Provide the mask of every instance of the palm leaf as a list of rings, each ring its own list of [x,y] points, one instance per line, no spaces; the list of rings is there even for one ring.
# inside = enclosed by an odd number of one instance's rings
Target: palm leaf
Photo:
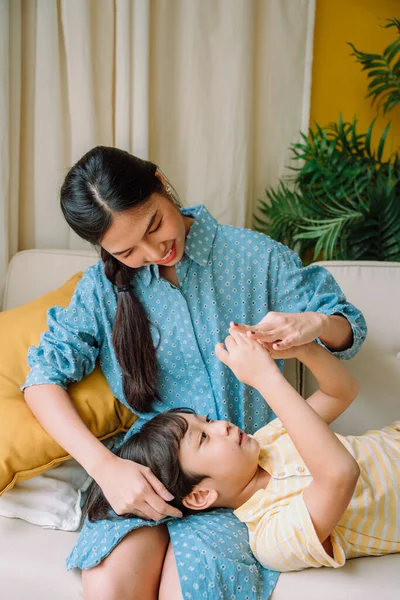
[[[400,36],[399,21],[391,18],[385,28],[392,27],[396,27],[399,37],[385,48],[382,55],[366,53],[357,50],[352,43],[348,43],[354,52],[351,53],[362,66],[362,70],[368,72],[367,76],[369,80],[367,98],[371,98],[373,103],[377,101],[378,110],[382,109],[384,115],[400,103],[400,83],[399,79],[400,61]]]
[[[321,257],[326,260],[339,259],[366,260],[400,260],[400,156],[393,151],[387,160],[383,160],[390,124],[388,123],[375,146],[372,141],[375,122],[375,118],[365,133],[359,131],[356,116],[348,123],[340,114],[338,120],[323,127],[316,122],[308,131],[308,135],[301,133],[297,142],[291,146],[292,158],[298,162],[290,167],[291,176],[280,181],[276,189],[266,189],[266,199],[258,201],[259,215],[254,218],[257,229],[297,250],[303,259],[313,250],[313,261]],[[385,27],[395,27],[399,38],[387,46],[382,54],[368,54],[359,51],[350,43],[353,53],[368,77],[368,95],[385,114],[400,102],[400,20],[391,19]]]
[[[386,126],[380,139],[377,151],[377,157],[378,161],[381,161],[384,150],[386,140],[388,132],[390,127],[390,123],[389,122]]]

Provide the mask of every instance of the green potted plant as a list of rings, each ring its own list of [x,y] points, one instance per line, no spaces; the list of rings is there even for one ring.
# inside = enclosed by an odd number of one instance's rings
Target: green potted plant
[[[332,123],[323,128],[317,124],[309,130],[308,137],[301,133],[301,141],[290,146],[293,158],[302,164],[297,168],[293,168],[294,177],[279,181],[277,188],[266,190],[267,200],[259,200],[258,204],[262,217],[255,216],[256,228],[296,250],[305,262],[317,260],[363,260],[400,261],[400,161],[397,152],[391,152],[388,158],[384,159],[385,146],[390,123],[386,127],[376,147],[372,148],[371,141],[375,120],[371,124],[366,133],[358,133],[356,119],[345,123],[340,115],[338,123]],[[395,27],[399,37],[384,50],[382,55],[359,52],[351,43],[352,54],[369,74],[368,96],[385,115],[400,103],[400,20],[390,19],[385,27]]]

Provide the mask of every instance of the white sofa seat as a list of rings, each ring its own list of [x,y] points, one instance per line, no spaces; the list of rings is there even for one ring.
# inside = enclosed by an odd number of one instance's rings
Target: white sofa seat
[[[83,597],[80,571],[76,569],[70,572],[66,572],[65,559],[70,552],[78,537],[78,533],[45,529],[18,519],[0,517],[0,600],[81,600]]]
[[[369,338],[362,351],[348,365],[361,382],[361,393],[359,399],[334,425],[334,429],[342,433],[361,433],[369,428],[380,427],[399,417],[400,362],[397,356],[400,350],[400,322],[397,316],[400,288],[400,263],[338,263],[323,263],[334,275],[351,301],[364,311],[370,330]],[[64,562],[79,534],[39,528],[20,520],[0,517],[0,600],[83,600],[79,570],[66,572]],[[394,600],[400,597],[399,575],[400,567],[400,554],[376,558],[363,558],[350,561],[341,569],[320,568],[281,575],[270,600]],[[11,261],[8,274],[3,308],[7,309],[24,303],[60,285],[76,272],[84,269],[98,260],[95,253],[88,251],[45,251],[35,250],[18,253]],[[303,386],[308,394],[313,391],[313,380],[306,371],[303,380]],[[290,369],[291,374],[298,373],[300,369]]]

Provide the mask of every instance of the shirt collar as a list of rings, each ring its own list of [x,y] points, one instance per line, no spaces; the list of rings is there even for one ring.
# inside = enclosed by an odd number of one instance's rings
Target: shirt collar
[[[187,236],[185,246],[185,254],[195,262],[202,266],[207,265],[216,233],[217,227],[217,222],[204,205],[197,205],[191,207],[185,208],[181,210],[183,215],[193,217],[195,220],[192,225]]]
[[[137,274],[139,277],[142,283],[147,287],[149,286],[154,274],[158,278],[159,278],[158,267],[157,269],[157,273],[154,273],[152,267],[156,265],[148,265],[150,266],[145,266],[140,268],[137,270]]]
[[[201,266],[207,265],[216,233],[218,223],[203,204],[182,208],[180,208],[181,215],[192,217],[195,219],[189,231],[185,244],[185,255]],[[155,276],[159,280],[159,266],[154,264],[138,268],[138,275],[145,286],[148,287]]]

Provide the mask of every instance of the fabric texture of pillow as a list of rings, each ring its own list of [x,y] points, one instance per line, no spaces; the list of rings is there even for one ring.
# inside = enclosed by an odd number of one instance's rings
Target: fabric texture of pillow
[[[82,503],[92,479],[80,465],[74,459],[66,461],[57,467],[30,479],[17,484],[0,497],[0,517],[17,518],[42,527],[67,531],[75,531],[80,527],[82,514]]]
[[[46,315],[49,308],[57,305],[63,307],[68,305],[82,273],[77,273],[60,288],[17,308],[0,313],[0,495],[18,483],[51,469],[71,457],[44,430],[28,407],[20,390],[28,374],[27,354],[29,346],[38,344],[41,333],[47,329]],[[81,381],[70,385],[68,391],[79,414],[92,433],[99,439],[105,439],[129,428],[137,417],[113,396],[105,378],[97,364],[93,372]]]

